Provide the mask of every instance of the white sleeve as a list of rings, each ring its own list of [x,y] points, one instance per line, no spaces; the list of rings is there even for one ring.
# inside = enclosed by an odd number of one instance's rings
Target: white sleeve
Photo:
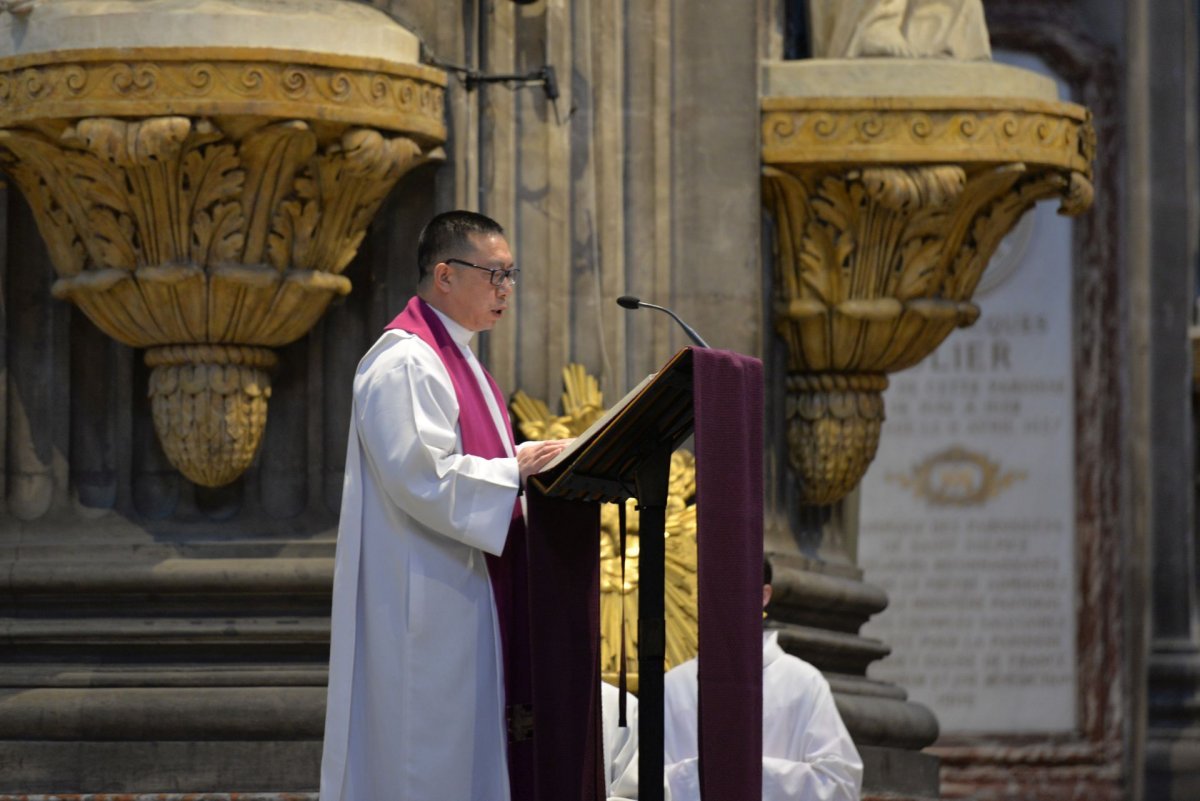
[[[635,697],[630,694],[626,696],[627,704],[627,727],[614,726],[612,737],[610,763],[607,767],[607,774],[610,779],[609,796],[608,801],[624,801],[638,798],[638,731],[637,702]]]
[[[664,782],[673,801],[700,801],[698,745],[698,711],[697,660],[690,660],[668,671],[664,679]]]
[[[676,801],[700,801],[699,770],[699,759],[694,757],[665,765],[664,779],[670,798]]]
[[[861,766],[855,766],[837,758],[825,758],[812,762],[798,762],[772,757],[763,757],[763,801],[783,801],[787,799],[803,798],[809,801],[860,801]]]
[[[384,354],[356,380],[354,408],[363,449],[384,491],[392,503],[431,530],[496,555],[502,552],[519,486],[519,468],[514,457],[490,459],[460,453],[457,428],[458,406],[454,391],[440,363],[435,366],[420,358]],[[396,346],[410,354],[424,344],[406,343]]]
[[[763,801],[777,801],[800,798],[816,801],[858,801],[861,791],[862,761],[840,717],[827,682],[822,678],[809,683],[809,715],[796,715],[791,741],[796,745],[786,757],[763,757]]]
[[[819,759],[813,762],[800,762],[772,757],[763,757],[762,764],[763,778],[762,801],[790,801],[795,798],[810,801],[860,801],[861,764],[855,765],[835,757]],[[665,777],[673,799],[700,800],[699,761],[696,757],[666,765]]]

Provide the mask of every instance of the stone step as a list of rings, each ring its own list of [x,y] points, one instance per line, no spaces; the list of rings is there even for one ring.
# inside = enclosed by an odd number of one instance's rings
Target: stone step
[[[318,787],[322,742],[319,737],[307,740],[153,740],[131,741],[0,741],[0,798],[28,801],[43,793],[45,801],[129,801],[133,799],[195,801],[215,794],[211,801],[242,801],[255,797],[263,801],[314,801]],[[121,793],[117,799],[107,794]]]
[[[328,666],[324,659],[314,664],[258,661],[242,664],[188,664],[180,665],[158,664],[90,665],[85,663],[49,662],[29,664],[0,664],[0,689],[53,688],[186,687],[251,687],[286,686],[325,687],[328,680]]]
[[[313,594],[328,596],[332,588],[333,559],[329,557],[198,558],[170,557],[156,560],[133,556],[111,560],[98,557],[80,560],[22,558],[9,563],[0,579],[0,602],[10,597],[35,597],[85,593],[95,595],[144,594],[168,595]]]
[[[284,792],[240,792],[236,793],[222,792],[204,792],[200,793],[124,793],[44,794],[18,794],[0,793],[0,801],[317,801],[319,795],[314,792],[306,793]]]
[[[217,740],[290,740],[320,738],[324,728],[325,687],[263,687],[209,687],[33,688],[0,690],[0,740],[39,741],[75,740],[90,741]]]

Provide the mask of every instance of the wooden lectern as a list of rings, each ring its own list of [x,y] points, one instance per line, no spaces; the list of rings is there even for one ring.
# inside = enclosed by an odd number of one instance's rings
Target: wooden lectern
[[[640,541],[638,648],[639,680],[639,798],[660,801],[663,795],[665,621],[664,616],[665,520],[671,453],[696,431],[697,456],[701,677],[700,683],[701,779],[706,801],[735,797],[720,789],[715,769],[741,783],[738,798],[756,796],[761,780],[762,369],[760,361],[728,352],[687,348],[674,355],[661,370],[647,378],[583,434],[543,472],[530,480],[546,497],[586,503],[639,501]],[[727,623],[741,633],[730,646],[742,659],[731,674],[725,655],[707,656],[706,639]],[[730,480],[748,493],[747,514],[722,508],[722,489]],[[720,761],[705,771],[704,754],[721,754]],[[707,678],[719,681],[719,688],[705,694]],[[729,679],[734,673],[744,679],[744,687]],[[721,475],[721,466],[732,468],[734,476]],[[706,718],[705,705],[719,712]],[[705,426],[696,425],[705,412]]]

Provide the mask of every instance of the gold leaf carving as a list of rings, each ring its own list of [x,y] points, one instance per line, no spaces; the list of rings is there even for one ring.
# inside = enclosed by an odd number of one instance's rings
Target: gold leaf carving
[[[341,125],[373,127],[415,134],[426,143],[445,141],[444,73],[427,67],[347,58],[348,67],[340,68],[286,61],[214,59],[202,52],[158,61],[129,62],[125,51],[96,49],[80,55],[78,62],[37,64],[0,73],[0,126],[22,125],[49,117],[68,119],[95,117],[142,117],[160,114],[166,107],[183,116],[206,116],[221,107],[242,115],[250,101],[260,118],[319,120]]]
[[[665,665],[668,669],[695,656],[698,649],[695,459],[691,453],[680,450],[672,455],[666,516],[665,567],[666,648]],[[640,541],[638,512],[633,500],[626,503],[627,523],[626,558],[622,567],[619,540],[619,510],[615,504],[604,504],[601,509],[601,613],[601,670],[606,679],[614,681],[620,666],[622,614],[625,620],[626,667],[631,688],[637,689],[637,632]],[[598,381],[579,364],[571,364],[563,369],[562,415],[553,415],[545,402],[518,391],[510,405],[523,434],[530,439],[541,440],[578,436],[605,411]]]
[[[244,220],[241,201],[245,185],[245,174],[235,146],[229,143],[203,145],[189,149],[182,159],[179,192],[183,207],[179,223],[185,225],[190,216],[188,260],[195,264],[212,265],[235,261],[240,255],[244,241]]]
[[[1088,110],[1072,103],[1012,98],[931,97],[871,97],[868,104],[859,98],[808,97],[772,97],[762,100],[762,126],[763,162],[772,165],[832,165],[994,164],[1022,162],[1089,174],[1095,155],[1095,136]]]
[[[169,347],[153,349],[147,353],[147,364],[152,367],[149,391],[155,428],[168,458],[190,481],[207,486],[218,486],[229,483],[249,466],[261,441],[270,389],[268,370],[276,361],[271,351],[262,349],[205,347]]]
[[[883,207],[898,212],[904,212],[922,208],[936,208],[949,206],[961,195],[966,183],[965,171],[962,167],[951,165],[938,167],[867,167],[862,170],[862,178],[868,195]]]
[[[319,214],[316,182],[306,173],[296,179],[292,196],[281,204],[274,218],[268,238],[267,252],[270,263],[279,271],[286,270],[290,264],[307,264],[311,261],[312,241],[317,229]]]
[[[161,117],[129,122],[114,119],[94,118],[81,120],[75,130],[75,136],[85,148],[103,160],[121,167],[146,167],[175,161],[191,131],[191,121],[183,117]]]
[[[889,473],[885,479],[910,491],[914,496],[925,501],[932,506],[950,507],[983,506],[1014,484],[1027,478],[1027,471],[1019,470],[1003,471],[999,463],[984,454],[956,445],[930,455],[913,466],[908,474]]]
[[[874,374],[852,375],[794,373],[787,377],[785,413],[789,464],[797,476],[800,490],[807,504],[828,505],[845,496],[858,483],[875,454],[884,417],[882,392],[888,386],[886,377]]]
[[[172,462],[198,483],[230,482],[251,460],[264,424],[271,384],[263,366],[234,360],[239,347],[273,348],[305,335],[333,297],[349,292],[350,282],[338,275],[352,259],[379,204],[408,168],[442,155],[444,75],[426,68],[339,57],[337,66],[269,60],[236,61],[173,50],[162,60],[129,61],[126,53],[99,49],[80,54],[78,62],[25,63],[20,70],[0,71],[0,161],[28,200],[59,276],[52,293],[71,302],[112,337],[156,354],[151,389],[157,431]],[[180,347],[179,361],[163,362],[163,347]],[[227,344],[228,351],[198,351]]]
[[[246,242],[245,259],[246,263],[261,263],[265,261],[265,248],[271,221],[284,199],[292,190],[297,175],[311,160],[316,150],[316,138],[308,124],[302,121],[295,120],[264,126],[251,132],[242,140],[241,157],[248,170],[247,181],[253,202]],[[272,261],[277,270],[285,270],[289,266],[286,260]],[[315,221],[316,208],[311,211]]]
[[[998,243],[1036,201],[1059,196],[1064,213],[1080,213],[1092,200],[1090,172],[1095,142],[1088,111],[1072,104],[1015,99],[923,98],[768,98],[763,101],[763,198],[775,221],[774,324],[787,348],[789,376],[787,409],[789,458],[804,504],[833,504],[856,485],[875,453],[883,414],[882,390],[887,374],[917,364],[959,326],[973,324],[980,311],[970,300]]]
[[[349,292],[351,282],[337,274],[351,261],[379,204],[407,169],[442,156],[444,75],[429,68],[332,55],[320,64],[296,63],[297,53],[255,51],[250,58],[214,58],[213,51],[139,51],[144,60],[131,61],[127,51],[97,49],[22,60],[21,68],[0,69],[0,162],[29,201],[59,276],[52,293],[75,304],[104,331],[125,344],[150,348],[155,424],[171,461],[195,481],[208,484],[232,480],[252,458],[264,423],[270,388],[264,355],[253,365],[235,354],[285,344],[305,335],[335,296]]]

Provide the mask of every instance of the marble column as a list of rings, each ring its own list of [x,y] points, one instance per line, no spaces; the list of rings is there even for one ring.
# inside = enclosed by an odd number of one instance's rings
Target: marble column
[[[1200,797],[1200,580],[1196,558],[1194,450],[1181,444],[1195,442],[1192,343],[1189,338],[1198,242],[1197,154],[1196,10],[1192,2],[1135,2],[1129,10],[1129,117],[1131,209],[1131,345],[1146,358],[1133,360],[1130,443],[1136,537],[1144,544],[1149,573],[1144,576],[1149,628],[1143,798],[1159,801],[1179,801]]]

